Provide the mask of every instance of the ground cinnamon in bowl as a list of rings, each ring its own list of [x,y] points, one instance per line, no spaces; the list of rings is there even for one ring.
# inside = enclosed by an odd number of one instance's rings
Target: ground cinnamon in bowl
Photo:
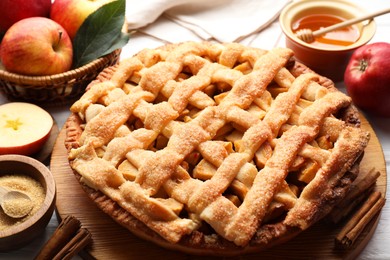
[[[43,203],[45,198],[45,190],[41,183],[33,178],[29,176],[23,175],[4,175],[0,177],[0,186],[3,186],[11,190],[15,190],[23,192],[27,194],[31,198],[33,205],[32,210],[25,217],[16,219],[8,216],[4,212],[0,207],[0,231],[1,231],[24,222],[25,221],[36,213],[39,209]],[[17,199],[10,202],[13,203],[13,210],[18,211],[24,211],[27,206],[25,201]]]

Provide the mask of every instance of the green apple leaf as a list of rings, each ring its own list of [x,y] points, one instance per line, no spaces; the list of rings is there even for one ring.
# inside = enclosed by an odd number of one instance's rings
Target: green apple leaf
[[[88,16],[79,29],[73,41],[74,58],[73,59],[73,69],[84,65],[113,51],[122,47],[128,43],[129,38],[129,34],[121,32],[125,21],[125,14],[126,0],[115,0],[117,1],[110,2],[102,6]]]

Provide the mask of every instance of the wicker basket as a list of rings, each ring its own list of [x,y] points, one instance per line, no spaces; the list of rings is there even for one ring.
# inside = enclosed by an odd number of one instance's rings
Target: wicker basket
[[[78,98],[82,94],[89,83],[96,78],[99,73],[105,68],[113,65],[118,62],[121,50],[117,50],[105,56],[95,60],[79,68],[62,73],[48,76],[27,76],[11,73],[4,70],[0,69],[0,90],[6,95],[8,99],[15,101],[25,101],[42,105],[58,105],[70,103]]]

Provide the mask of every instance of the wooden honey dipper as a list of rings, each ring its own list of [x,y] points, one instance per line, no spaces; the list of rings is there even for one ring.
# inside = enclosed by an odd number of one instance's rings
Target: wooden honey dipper
[[[310,43],[314,41],[315,37],[317,37],[331,31],[349,26],[353,24],[373,18],[390,12],[390,8],[388,8],[383,10],[379,11],[360,17],[358,17],[339,23],[323,28],[317,30],[313,32],[312,30],[308,29],[302,29],[296,32],[295,35],[300,39],[305,42]]]

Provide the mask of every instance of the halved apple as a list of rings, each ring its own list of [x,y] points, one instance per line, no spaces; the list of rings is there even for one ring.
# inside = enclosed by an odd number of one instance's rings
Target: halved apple
[[[5,154],[11,154],[32,155],[40,150],[48,139],[53,125],[53,118],[49,113],[37,105],[21,102],[13,102],[1,105],[0,106],[0,155]]]

